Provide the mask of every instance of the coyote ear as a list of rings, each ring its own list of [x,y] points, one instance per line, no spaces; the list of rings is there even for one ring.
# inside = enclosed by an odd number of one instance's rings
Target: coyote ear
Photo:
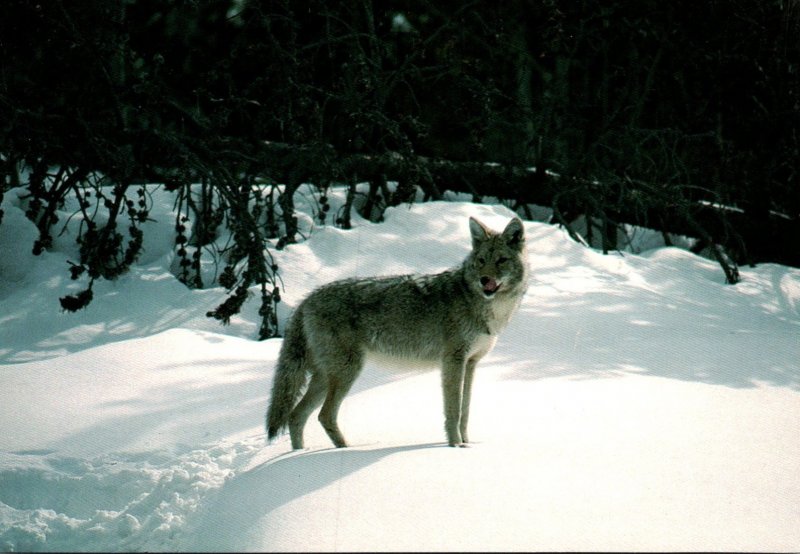
[[[507,225],[502,234],[508,245],[521,249],[524,244],[524,229],[521,219],[514,217]]]
[[[477,246],[477,245],[486,240],[489,236],[489,231],[483,224],[473,217],[469,217],[469,226],[472,238],[473,247]]]

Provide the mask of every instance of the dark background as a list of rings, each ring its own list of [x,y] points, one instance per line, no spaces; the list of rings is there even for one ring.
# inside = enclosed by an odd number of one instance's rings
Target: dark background
[[[1,194],[14,185],[30,189],[29,216],[41,229],[35,250],[47,249],[58,206],[68,194],[102,203],[110,220],[82,232],[81,259],[71,270],[91,280],[83,299],[67,296],[65,309],[79,308],[91,299],[91,281],[118,275],[134,261],[141,244],[140,225],[147,217],[146,183],[161,183],[181,194],[183,208],[201,222],[188,229],[176,222],[177,245],[207,243],[222,217],[240,222],[225,284],[232,291],[231,304],[210,314],[225,320],[240,307],[248,287],[261,282],[265,307],[278,300],[274,268],[264,258],[265,239],[280,237],[279,247],[296,239],[291,194],[303,181],[319,186],[320,215],[347,228],[352,208],[378,219],[383,207],[409,200],[418,188],[429,198],[439,198],[446,189],[472,193],[476,201],[489,196],[553,207],[553,222],[570,227],[578,216],[586,215],[604,250],[615,249],[619,224],[630,223],[697,238],[696,249],[710,253],[724,266],[729,283],[737,280],[736,264],[774,261],[800,267],[800,162],[800,4],[793,0],[667,1],[514,0],[501,2],[407,1],[214,1],[110,0],[77,2],[4,0],[0,28],[0,128]],[[328,215],[325,192],[334,185],[351,187],[345,211]],[[202,286],[191,270],[196,261],[184,250],[187,285]],[[356,198],[356,182],[370,182],[367,198]],[[189,184],[203,182],[202,195],[189,193]]]

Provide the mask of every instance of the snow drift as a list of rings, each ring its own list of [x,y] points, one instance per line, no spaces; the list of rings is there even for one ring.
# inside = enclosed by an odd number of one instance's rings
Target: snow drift
[[[220,289],[188,290],[169,273],[174,256],[171,241],[153,236],[143,260],[117,282],[96,282],[94,303],[77,315],[58,312],[57,297],[73,286],[66,277],[67,246],[34,259],[22,240],[32,233],[17,196],[7,192],[0,235],[0,396],[0,548],[7,551],[500,550],[799,550],[800,536],[800,270],[773,265],[742,269],[742,283],[729,287],[716,264],[674,248],[605,256],[571,242],[559,228],[526,222],[532,283],[520,310],[476,374],[471,422],[471,449],[445,448],[438,372],[369,365],[342,406],[339,422],[354,447],[334,450],[312,415],[306,431],[307,450],[291,453],[287,437],[272,445],[264,445],[263,418],[280,339],[254,342],[258,307],[250,306],[224,329],[203,315],[225,295]],[[512,213],[504,207],[455,203],[432,203],[391,209],[381,225],[357,219],[353,231],[307,226],[308,240],[276,254],[285,284],[283,318],[315,286],[342,277],[437,271],[459,263],[469,248],[468,215],[501,229]],[[151,231],[171,226],[170,202],[164,198]]]

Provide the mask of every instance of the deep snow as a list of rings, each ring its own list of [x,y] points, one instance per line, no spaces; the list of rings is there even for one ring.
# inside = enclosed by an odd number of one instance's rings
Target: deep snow
[[[445,448],[438,372],[369,365],[342,406],[340,423],[353,448],[334,450],[313,416],[308,422],[305,451],[291,452],[286,437],[272,445],[264,445],[263,417],[280,339],[256,343],[257,298],[226,328],[204,317],[225,295],[221,289],[189,290],[173,278],[172,198],[157,192],[144,257],[118,282],[97,282],[94,303],[78,314],[60,313],[57,298],[81,285],[69,282],[65,261],[76,255],[67,231],[51,251],[37,258],[28,254],[35,232],[21,211],[25,200],[7,192],[0,238],[0,548],[7,551],[52,550],[747,550],[798,551],[800,540],[800,270],[770,264],[742,269],[742,283],[728,287],[718,265],[673,247],[606,256],[572,242],[561,229],[527,222],[531,283],[523,305],[477,373],[470,429],[474,444],[468,449]],[[466,219],[471,214],[500,229],[512,214],[504,207],[451,202],[390,209],[381,225],[357,219],[353,231],[312,226],[310,215],[300,219],[308,240],[275,253],[285,284],[282,320],[313,287],[340,277],[437,271],[459,263],[470,247]]]

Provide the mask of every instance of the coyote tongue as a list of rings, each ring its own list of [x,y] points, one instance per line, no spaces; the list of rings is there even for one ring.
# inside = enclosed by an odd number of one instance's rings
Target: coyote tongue
[[[493,294],[498,290],[499,286],[495,279],[488,277],[483,277],[481,280],[483,287],[483,292],[487,294]]]

